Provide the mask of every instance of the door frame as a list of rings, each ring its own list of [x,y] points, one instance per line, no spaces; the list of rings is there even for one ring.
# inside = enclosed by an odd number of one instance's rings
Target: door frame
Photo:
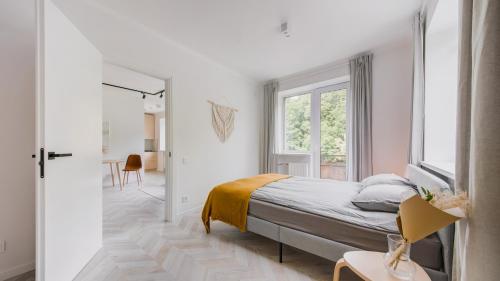
[[[165,138],[166,141],[165,146],[165,164],[164,162],[166,180],[165,181],[165,205],[164,220],[170,222],[174,221],[178,213],[178,208],[177,204],[178,200],[176,200],[178,192],[175,184],[174,177],[173,144],[173,78],[162,79],[165,81],[165,93],[164,98],[165,106]]]
[[[131,71],[145,75],[165,82],[164,102],[165,114],[165,150],[164,165],[165,169],[164,173],[165,179],[165,197],[164,220],[170,222],[174,222],[178,214],[178,200],[176,200],[178,192],[175,183],[174,163],[173,128],[173,76],[165,78],[132,68],[110,61],[108,63],[127,69]]]

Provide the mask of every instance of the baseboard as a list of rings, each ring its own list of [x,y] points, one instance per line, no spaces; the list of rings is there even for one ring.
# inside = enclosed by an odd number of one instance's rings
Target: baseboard
[[[1,281],[20,275],[27,272],[35,269],[35,261],[33,261],[28,263],[20,265],[14,267],[1,272],[0,273],[0,281]]]

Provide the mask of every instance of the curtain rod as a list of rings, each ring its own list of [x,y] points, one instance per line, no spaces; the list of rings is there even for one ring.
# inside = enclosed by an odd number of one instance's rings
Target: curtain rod
[[[125,87],[117,85],[106,83],[102,83],[102,85],[118,88],[131,91],[137,92],[141,94],[145,94],[155,96],[159,94],[161,94],[165,92],[165,90],[161,90],[157,92],[153,93],[150,93],[146,91],[143,91],[135,89]]]

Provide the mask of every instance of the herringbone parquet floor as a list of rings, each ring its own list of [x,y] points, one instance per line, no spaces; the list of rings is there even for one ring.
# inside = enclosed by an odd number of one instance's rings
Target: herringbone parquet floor
[[[137,190],[136,186],[130,184],[122,193],[116,188],[104,187],[104,246],[75,279],[79,281],[146,280],[167,280],[190,281],[215,280],[219,281],[242,280],[254,281],[275,280],[283,281],[292,280],[332,280],[332,262],[320,258],[288,247],[284,247],[284,263],[278,263],[276,242],[251,233],[241,233],[237,230],[222,223],[213,223],[211,235],[205,234],[199,212],[187,214],[176,224],[162,222],[163,202]]]

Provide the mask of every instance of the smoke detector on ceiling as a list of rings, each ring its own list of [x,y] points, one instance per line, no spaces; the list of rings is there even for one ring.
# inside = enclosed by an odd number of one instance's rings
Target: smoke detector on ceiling
[[[290,36],[290,34],[288,28],[288,22],[283,22],[282,24],[281,22],[281,26],[280,28],[281,32],[285,37],[289,38]]]

